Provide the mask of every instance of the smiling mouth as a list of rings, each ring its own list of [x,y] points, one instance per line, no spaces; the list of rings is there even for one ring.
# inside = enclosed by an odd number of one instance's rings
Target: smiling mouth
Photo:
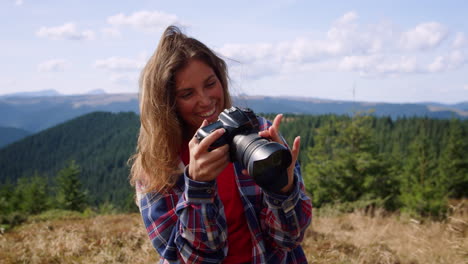
[[[207,112],[201,113],[198,115],[204,118],[211,117],[214,113],[215,115],[216,109],[216,107],[213,108],[213,109]]]

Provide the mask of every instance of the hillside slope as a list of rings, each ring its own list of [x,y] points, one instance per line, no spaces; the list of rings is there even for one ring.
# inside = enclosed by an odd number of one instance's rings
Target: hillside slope
[[[123,208],[125,202],[131,199],[132,192],[128,182],[129,169],[127,165],[128,158],[135,149],[139,125],[139,118],[134,112],[122,113],[113,113],[95,112],[74,119],[43,131],[12,144],[0,150],[0,183],[15,182],[20,177],[31,177],[35,171],[47,178],[51,183],[59,170],[65,167],[70,160],[74,160],[81,168],[81,181],[91,197],[92,202],[97,204],[104,201],[112,202]]]
[[[0,148],[1,148],[11,143],[21,139],[31,134],[31,133],[25,130],[16,128],[8,127],[0,127]]]

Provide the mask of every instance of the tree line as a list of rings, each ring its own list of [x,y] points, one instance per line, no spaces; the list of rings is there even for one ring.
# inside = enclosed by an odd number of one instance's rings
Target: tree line
[[[82,212],[89,204],[87,193],[82,189],[82,185],[79,179],[80,169],[78,165],[72,160],[68,166],[59,171],[56,177],[53,185],[49,185],[46,180],[37,173],[29,178],[24,177],[19,179],[16,185],[7,184],[0,187],[0,225],[13,226],[18,224],[27,219],[28,216],[38,214],[51,209],[57,209]]]
[[[341,204],[344,209],[351,210],[357,207],[382,207],[390,211],[404,211],[414,216],[421,216],[437,218],[444,218],[448,211],[448,200],[468,198],[468,122],[459,119],[443,120],[424,118],[403,118],[395,120],[388,118],[379,118],[366,114],[357,114],[353,116],[305,116],[297,120],[295,116],[285,116],[286,123],[283,130],[288,142],[292,142],[292,138],[298,134],[304,137],[304,148],[300,157],[305,185],[312,198],[315,207],[321,207],[328,204]]]
[[[468,121],[456,119],[435,119],[418,117],[393,119],[388,117],[376,117],[371,114],[341,115],[303,115],[285,114],[280,130],[290,144],[297,135],[301,136],[301,150],[299,158],[306,188],[316,208],[338,203],[346,210],[352,210],[357,207],[382,207],[390,211],[401,210],[415,215],[442,218],[447,214],[449,199],[465,199],[468,195]],[[43,209],[64,204],[50,197],[59,199],[58,184],[60,172],[66,168],[80,168],[77,177],[81,185],[77,190],[85,193],[88,206],[98,207],[104,204],[111,204],[121,211],[134,211],[133,191],[128,182],[129,166],[125,163],[135,150],[140,118],[134,113],[114,113],[97,112],[80,117],[27,138],[0,150],[0,213],[10,210],[18,210],[33,213]],[[43,207],[29,203],[28,195],[35,198],[35,202],[44,200]],[[265,114],[268,119],[273,120],[274,115]],[[76,160],[71,167],[70,160]],[[4,197],[17,197],[10,200]]]

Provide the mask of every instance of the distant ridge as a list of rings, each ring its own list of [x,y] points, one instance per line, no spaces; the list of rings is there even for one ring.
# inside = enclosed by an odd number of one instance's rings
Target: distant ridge
[[[7,96],[0,97],[0,126],[23,129],[34,133],[81,115],[95,111],[118,112],[139,112],[138,99],[138,94],[134,93],[108,94],[101,90],[92,90],[92,94],[51,96],[55,92],[42,93],[50,96],[41,96],[37,93],[28,93],[13,97]],[[239,106],[248,107],[259,113],[279,113],[310,114],[315,115],[324,114],[352,115],[358,112],[370,112],[377,116],[388,116],[394,119],[404,117],[422,116],[442,119],[457,118],[468,119],[468,101],[452,105],[433,103],[407,103],[397,104],[393,103],[361,102],[342,101],[326,99],[301,97],[291,97],[255,96],[240,95],[233,97],[234,104]]]
[[[7,94],[0,96],[0,98],[4,98],[21,97],[38,97],[57,96],[61,96],[63,95],[53,89],[48,89],[50,90],[33,91],[29,92],[19,92],[15,93]]]
[[[105,90],[101,89],[93,89],[95,90],[91,90],[86,93],[86,94],[90,95],[95,94],[107,94],[107,92]]]
[[[22,129],[7,127],[0,127],[0,148],[1,148],[9,144],[19,140],[31,134],[31,133]]]

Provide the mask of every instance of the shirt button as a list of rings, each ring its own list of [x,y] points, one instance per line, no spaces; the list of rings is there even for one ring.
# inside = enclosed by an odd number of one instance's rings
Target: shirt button
[[[212,192],[211,188],[210,190],[209,188],[206,192],[209,194],[213,193]]]
[[[273,201],[275,205],[278,205],[280,202],[277,200],[275,200]]]

